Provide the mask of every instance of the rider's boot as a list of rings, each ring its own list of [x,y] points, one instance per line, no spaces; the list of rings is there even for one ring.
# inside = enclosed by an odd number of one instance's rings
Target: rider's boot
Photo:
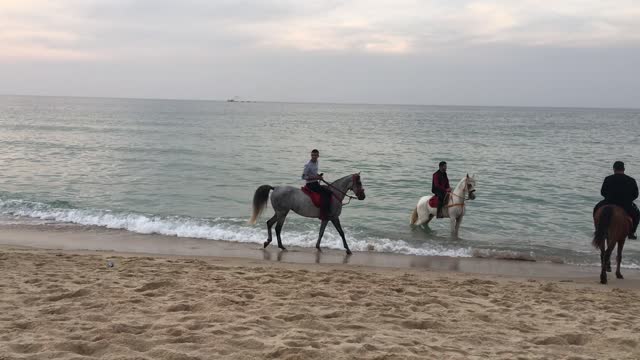
[[[637,238],[636,234],[634,232],[632,235],[631,233],[628,237],[629,239],[636,240]]]

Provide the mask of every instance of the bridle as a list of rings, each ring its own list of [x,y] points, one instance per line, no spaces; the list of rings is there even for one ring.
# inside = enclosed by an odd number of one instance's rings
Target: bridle
[[[334,186],[323,179],[319,179],[324,183],[328,185],[327,186],[335,190],[343,195],[345,196],[343,197],[348,197],[349,199],[346,203],[342,203],[343,206],[349,204],[352,199],[358,199],[358,195],[364,193],[364,189],[361,185],[359,191],[357,192],[353,192],[357,195],[355,196],[349,195],[348,193]],[[356,180],[357,174],[352,174],[352,184],[356,185]],[[334,193],[333,195],[337,200],[342,201],[342,199],[339,199]]]
[[[474,189],[467,191],[468,185],[468,183],[465,179],[465,184],[463,188],[463,194],[462,196],[455,194],[453,191],[449,193],[453,196],[451,198],[455,197],[462,198],[463,202],[462,203],[454,204],[448,204],[444,207],[450,208],[448,207],[455,207],[459,206],[464,207],[465,205],[464,201],[466,200],[470,200],[470,197],[465,197],[465,192],[468,196],[469,195],[475,192],[477,190]]]

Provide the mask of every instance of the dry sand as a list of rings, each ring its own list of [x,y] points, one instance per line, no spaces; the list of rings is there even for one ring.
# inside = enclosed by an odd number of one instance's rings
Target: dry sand
[[[0,248],[0,359],[333,359],[640,359],[640,290],[593,284],[432,271],[329,264],[291,264],[239,258],[147,256],[101,252],[77,252],[29,249],[4,246]],[[107,267],[107,260],[113,260],[114,267]]]

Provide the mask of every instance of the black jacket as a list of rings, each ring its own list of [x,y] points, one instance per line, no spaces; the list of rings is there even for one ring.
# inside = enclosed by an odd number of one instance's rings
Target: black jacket
[[[607,201],[614,204],[623,205],[631,204],[634,200],[638,198],[638,187],[636,181],[631,177],[624,174],[612,174],[614,175],[607,176],[604,181],[601,190],[601,194],[605,199]]]

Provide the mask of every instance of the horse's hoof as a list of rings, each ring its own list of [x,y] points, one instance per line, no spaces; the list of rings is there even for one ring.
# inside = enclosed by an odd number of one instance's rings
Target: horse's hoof
[[[269,245],[271,241],[267,241],[263,243],[264,247],[265,248]]]
[[[352,254],[351,250],[347,249],[346,252],[347,255],[352,255]]]
[[[287,251],[287,249],[283,246],[279,246],[279,248],[283,251]]]
[[[606,274],[605,276],[601,276],[600,281],[601,284],[607,284],[607,279]]]
[[[624,279],[623,275],[620,273],[616,273],[616,277],[619,279]]]
[[[317,251],[318,252],[322,252],[321,248],[320,247],[316,247]]]

